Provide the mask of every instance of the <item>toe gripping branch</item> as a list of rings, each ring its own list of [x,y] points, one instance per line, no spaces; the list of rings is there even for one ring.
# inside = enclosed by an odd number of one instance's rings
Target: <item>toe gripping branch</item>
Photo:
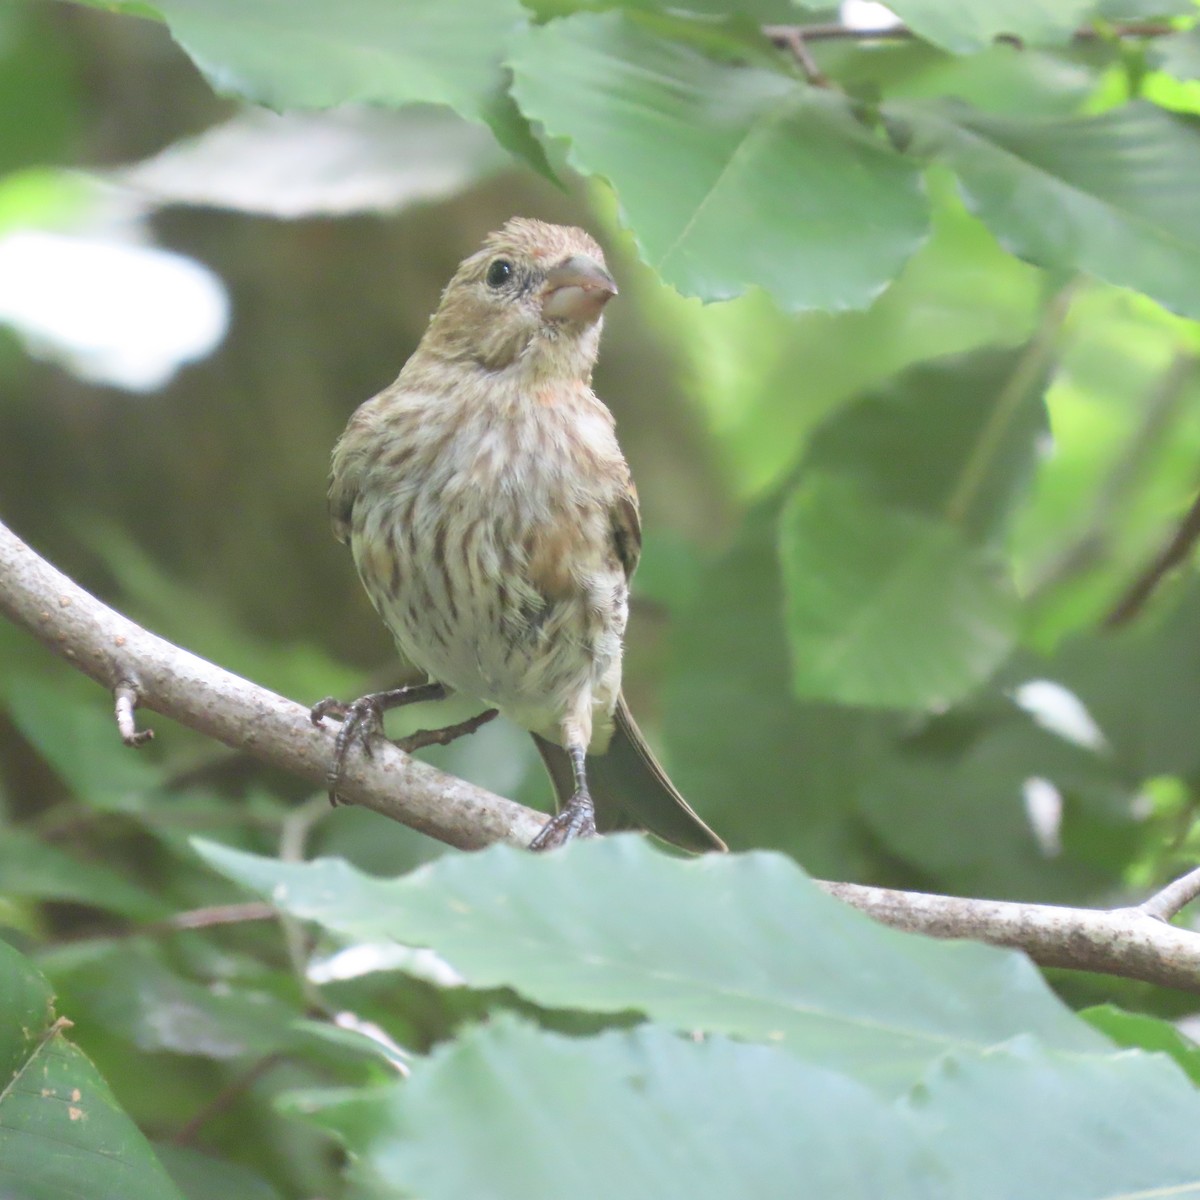
[[[333,756],[327,775],[327,785],[330,803],[336,806],[340,803],[338,792],[348,753],[357,744],[368,759],[373,756],[373,741],[384,734],[383,715],[388,710],[414,703],[444,699],[448,693],[444,685],[436,682],[368,694],[348,704],[329,696],[314,705],[310,713],[311,721],[318,726],[329,715],[341,721],[335,742]],[[472,733],[497,715],[497,710],[490,709],[457,724],[433,730],[419,730],[394,744],[408,753],[430,745],[445,745],[462,736]]]

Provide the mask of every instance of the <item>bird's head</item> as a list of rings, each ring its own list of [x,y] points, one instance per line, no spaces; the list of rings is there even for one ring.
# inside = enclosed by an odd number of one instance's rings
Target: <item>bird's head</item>
[[[617,291],[598,245],[584,230],[515,217],[486,239],[482,248],[462,263],[446,288],[421,347],[439,357],[471,362],[491,372],[514,368],[540,379],[589,379],[596,358],[604,308]]]

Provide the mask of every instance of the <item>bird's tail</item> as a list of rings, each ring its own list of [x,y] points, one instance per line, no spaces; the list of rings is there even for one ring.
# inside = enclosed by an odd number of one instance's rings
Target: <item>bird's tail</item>
[[[706,825],[677,790],[653,754],[634,721],[622,693],[614,711],[615,731],[607,752],[587,759],[588,782],[596,810],[597,827],[602,833],[633,828],[645,829],[669,842],[689,851],[727,850],[725,843]],[[549,773],[560,809],[575,791],[570,759],[564,749],[534,733],[533,738]]]

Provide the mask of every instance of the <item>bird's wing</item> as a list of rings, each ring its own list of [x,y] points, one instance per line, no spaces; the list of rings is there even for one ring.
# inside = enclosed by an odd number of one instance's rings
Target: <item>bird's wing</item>
[[[627,580],[631,578],[639,562],[642,546],[642,537],[637,495],[634,485],[630,481],[627,488],[613,506],[610,513],[613,545],[616,555],[622,566]]]

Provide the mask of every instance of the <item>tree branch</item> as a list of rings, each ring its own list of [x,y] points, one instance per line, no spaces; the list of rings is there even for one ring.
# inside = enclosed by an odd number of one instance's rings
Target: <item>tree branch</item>
[[[837,41],[916,40],[919,36],[903,22],[872,28],[863,28],[837,23],[815,23],[811,24],[770,24],[762,26],[763,35],[781,48],[794,49],[796,42]],[[1080,41],[1088,41],[1106,38],[1155,38],[1168,36],[1185,31],[1169,22],[1153,21],[1132,21],[1111,24],[1101,28],[1094,26],[1082,26],[1075,31],[1074,38]],[[1009,35],[999,35],[998,39],[1020,44],[1019,40]]]
[[[150,633],[94,598],[44,560],[0,522],[0,611],[113,694],[136,681],[136,702],[261,760],[323,786],[333,752],[334,732],[313,725],[306,708],[224,670]],[[387,743],[370,758],[356,754],[347,764],[338,788],[342,799],[374,810],[461,849],[477,849],[499,840],[526,846],[544,824],[544,816],[413,759]]]
[[[144,630],[81,589],[43,560],[0,522],[0,611],[104,687],[114,691],[136,679],[136,702],[264,761],[322,786],[333,749],[334,733],[312,725],[307,709],[221,669]],[[828,892],[888,925],[941,938],[968,938],[1024,950],[1037,963],[1111,974],[1200,993],[1200,934],[1164,923],[1200,893],[1200,873],[1197,869],[1137,907],[1104,911],[937,896],[843,883],[821,883]],[[525,847],[542,827],[544,816],[413,759],[386,743],[369,760],[358,754],[348,763],[338,788],[342,797],[462,849],[475,849],[500,840]]]

